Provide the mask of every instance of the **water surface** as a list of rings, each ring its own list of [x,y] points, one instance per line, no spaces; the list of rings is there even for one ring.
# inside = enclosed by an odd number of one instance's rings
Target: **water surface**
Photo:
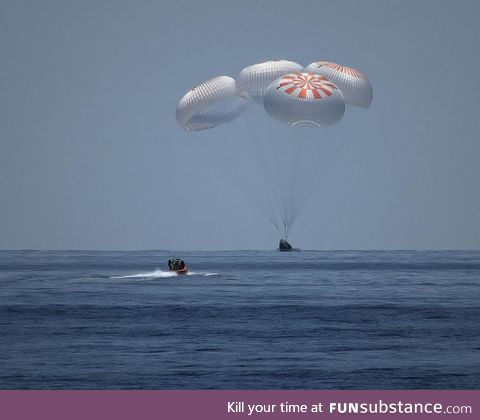
[[[0,251],[0,389],[453,389],[480,389],[480,251],[432,251],[306,251],[291,253],[271,251],[181,252],[192,272],[187,276],[176,276],[166,271],[166,260],[175,254],[163,251],[121,252],[74,251]]]

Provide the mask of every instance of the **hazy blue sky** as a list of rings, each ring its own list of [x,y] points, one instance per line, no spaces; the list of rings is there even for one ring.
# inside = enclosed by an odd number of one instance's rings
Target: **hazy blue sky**
[[[175,104],[192,85],[221,73],[235,77],[244,66],[271,58],[286,58],[306,65],[317,60],[335,61],[365,71],[374,86],[374,103],[368,111],[349,108],[342,122],[329,130],[329,135],[346,140],[342,152],[304,210],[290,238],[298,247],[319,249],[480,248],[480,148],[478,131],[480,87],[478,50],[480,6],[479,1],[392,1],[384,0],[318,1],[118,1],[0,1],[0,248],[71,249],[274,249],[280,236],[245,196],[213,167],[200,148],[212,148],[215,142],[241,140],[245,134],[240,121],[208,132],[209,140],[199,145],[207,131],[197,138],[182,132],[174,119]],[[233,154],[232,167],[246,157]],[[243,165],[245,171],[251,170],[248,158]]]

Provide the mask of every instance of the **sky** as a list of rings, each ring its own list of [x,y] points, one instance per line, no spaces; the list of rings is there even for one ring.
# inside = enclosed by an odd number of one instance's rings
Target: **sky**
[[[176,103],[194,84],[221,74],[236,78],[242,67],[273,58],[284,58],[306,65],[319,60],[333,61],[364,71],[373,85],[374,97],[370,110],[348,107],[340,124],[318,132],[319,139],[333,138],[343,145],[340,152],[324,172],[289,237],[294,245],[304,249],[480,249],[480,147],[478,134],[480,83],[477,74],[480,67],[478,50],[480,1],[427,0],[247,1],[208,0],[198,1],[25,1],[1,0],[0,5],[0,249],[86,249],[119,250],[152,249],[187,250],[275,249],[280,236],[238,184],[240,167],[244,174],[253,174],[255,161],[243,152],[245,136],[261,136],[264,129],[260,118],[240,120],[199,134],[183,132],[174,119]],[[225,175],[214,163],[217,146],[229,154],[223,164],[234,176]],[[300,158],[321,150],[298,151]]]

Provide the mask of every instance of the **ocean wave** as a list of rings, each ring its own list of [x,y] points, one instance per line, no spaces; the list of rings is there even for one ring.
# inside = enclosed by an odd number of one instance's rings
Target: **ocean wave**
[[[151,279],[166,278],[170,278],[180,276],[175,272],[169,271],[165,271],[158,269],[150,272],[137,273],[135,274],[111,276],[110,278],[115,279]],[[203,277],[217,276],[219,273],[211,272],[188,272],[186,276],[205,276]]]

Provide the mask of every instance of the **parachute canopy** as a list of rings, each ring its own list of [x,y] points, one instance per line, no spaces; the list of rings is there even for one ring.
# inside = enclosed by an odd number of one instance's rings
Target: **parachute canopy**
[[[303,67],[299,64],[291,61],[281,60],[271,60],[252,65],[244,68],[240,73],[237,82],[237,92],[242,95],[242,94],[247,93],[254,102],[261,104],[264,96],[268,87],[273,81],[282,76],[289,73],[301,71]]]
[[[345,102],[352,105],[364,108],[370,107],[373,96],[373,89],[367,77],[361,72],[352,68],[331,62],[325,61],[313,62],[302,71],[311,72],[324,76],[335,84],[341,91],[345,99]]]
[[[232,121],[242,113],[247,107],[249,100],[236,94],[236,83],[233,78],[226,76],[218,76],[201,83],[192,88],[179,102],[176,109],[176,118],[179,125],[187,131],[194,131],[212,128],[224,123]]]
[[[325,77],[312,73],[291,73],[281,77],[272,83],[268,88],[264,98],[264,108],[269,115],[282,122],[292,126],[323,127],[335,124],[343,117],[345,110],[345,102],[341,91]]]

